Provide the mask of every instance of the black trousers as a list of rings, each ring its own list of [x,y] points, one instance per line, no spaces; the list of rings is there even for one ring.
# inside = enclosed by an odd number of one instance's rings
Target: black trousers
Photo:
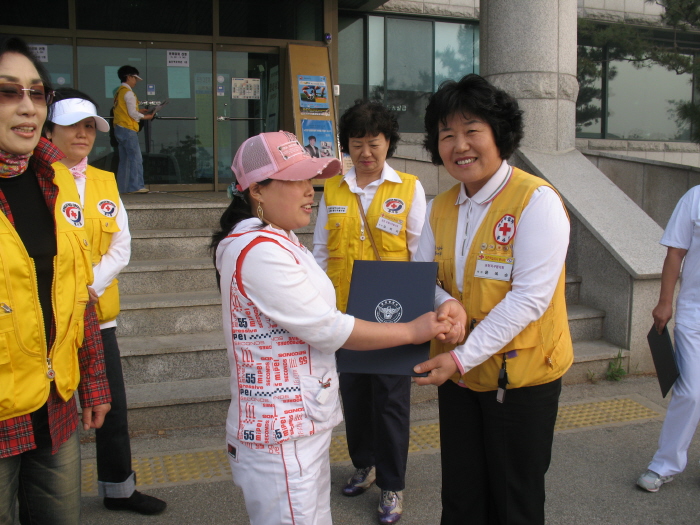
[[[476,392],[448,381],[438,388],[442,471],[442,514],[441,525],[544,525],[545,477],[551,458],[551,450],[561,388],[561,378],[548,384],[508,390],[503,404],[496,402],[496,391]]]
[[[101,333],[104,349],[106,373],[112,397],[111,410],[107,413],[103,426],[95,431],[96,443],[96,461],[99,481],[111,483],[122,483],[132,474],[130,442],[127,417],[127,403],[119,349],[116,336],[116,327],[101,329]]]
[[[384,490],[399,491],[405,489],[405,476],[408,452],[410,420],[410,396],[411,380],[410,376],[343,373],[340,377],[340,388],[343,404],[349,453],[355,468],[364,468],[376,465],[377,485]]]

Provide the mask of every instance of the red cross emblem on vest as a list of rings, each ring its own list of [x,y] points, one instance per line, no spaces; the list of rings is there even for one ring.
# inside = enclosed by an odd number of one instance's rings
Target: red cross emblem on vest
[[[496,224],[493,231],[494,238],[497,243],[501,245],[507,245],[515,234],[516,227],[515,222],[515,216],[506,213]]]

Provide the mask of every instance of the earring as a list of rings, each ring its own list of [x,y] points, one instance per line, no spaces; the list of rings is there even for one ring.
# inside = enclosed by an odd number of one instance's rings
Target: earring
[[[264,224],[264,213],[260,203],[258,203],[257,210],[256,209],[258,217]]]

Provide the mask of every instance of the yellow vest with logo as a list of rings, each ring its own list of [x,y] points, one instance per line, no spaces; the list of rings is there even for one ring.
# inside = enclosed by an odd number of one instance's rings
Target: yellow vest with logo
[[[87,287],[93,280],[89,239],[83,226],[84,216],[72,174],[60,163],[54,163],[55,177],[54,182],[59,188],[54,211],[57,249],[52,287],[52,304],[55,327],[55,339],[47,355],[43,315],[39,301],[35,267],[15,229],[5,215],[0,212],[0,311],[0,421],[37,411],[45,402],[49,396],[52,369],[57,392],[65,402],[71,398],[80,380],[78,352],[84,338],[84,314],[88,299]]]
[[[354,260],[377,260],[366,231],[362,241],[360,233],[362,222],[355,194],[351,192],[342,175],[327,179],[324,186],[324,198],[328,213],[328,220],[325,227],[328,232],[328,258],[327,273],[335,288],[338,310],[345,312],[346,308]],[[412,205],[417,177],[406,173],[397,172],[403,183],[393,182],[386,180],[380,184],[365,214],[382,261],[409,261],[410,255],[408,249],[406,230],[407,218]],[[394,235],[375,227],[382,216],[401,225],[400,235]]]
[[[516,232],[521,214],[536,189],[541,186],[553,187],[543,180],[513,167],[513,174],[503,190],[495,197],[474,238],[464,267],[463,290],[461,294],[457,288],[455,274],[455,240],[459,206],[455,205],[460,191],[460,184],[437,196],[432,205],[430,222],[435,238],[435,260],[438,264],[438,277],[442,281],[444,289],[463,304],[467,313],[467,333],[471,332],[505,296],[512,286],[512,282],[474,277],[478,255],[510,255],[517,261],[518,254],[513,252],[513,236],[503,245],[495,241],[496,229],[504,215],[511,215],[514,219],[512,225]],[[566,372],[573,362],[573,348],[570,335],[565,300],[565,269],[563,268],[549,306],[540,319],[532,322],[496,354],[461,376],[457,373],[451,379],[456,382],[461,379],[470,389],[483,392],[497,389],[499,372],[505,358],[509,383],[507,388],[516,388],[543,384],[556,380]],[[433,341],[431,345],[431,357],[452,350],[455,346]]]
[[[126,103],[124,97],[127,92],[132,91],[128,87],[121,85],[118,90],[114,100],[114,117],[113,124],[138,132],[139,130],[139,122],[135,120],[129,115]],[[139,101],[134,92],[134,96],[136,99],[136,107],[138,110]]]
[[[120,231],[116,218],[119,208],[119,193],[116,181],[113,173],[87,166],[84,201],[85,225],[92,247],[92,265],[99,263],[102,257],[109,249],[113,234]],[[97,315],[100,323],[104,323],[116,319],[120,311],[120,303],[118,287],[118,280],[114,279],[107,287],[96,306]]]

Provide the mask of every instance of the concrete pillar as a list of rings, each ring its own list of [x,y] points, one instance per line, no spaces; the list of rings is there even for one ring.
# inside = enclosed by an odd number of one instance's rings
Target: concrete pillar
[[[560,152],[575,149],[575,106],[578,89],[576,73],[577,19],[577,0],[481,0],[480,23],[480,73],[488,80],[517,98],[525,114],[525,137],[521,145],[545,152]]]

